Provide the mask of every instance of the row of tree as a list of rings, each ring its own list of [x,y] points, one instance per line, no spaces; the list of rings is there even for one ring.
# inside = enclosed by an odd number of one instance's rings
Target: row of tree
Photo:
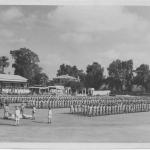
[[[118,59],[111,63],[107,69],[108,73],[108,77],[104,76],[104,69],[99,63],[95,62],[92,64],[87,66],[86,71],[81,70],[76,67],[77,66],[72,66],[65,64],[60,65],[59,69],[57,71],[57,76],[61,75],[65,75],[67,74],[69,75],[80,79],[80,82],[70,82],[65,85],[66,86],[71,86],[73,90],[79,89],[82,88],[94,88],[97,90],[103,87],[103,88],[110,89],[112,90],[121,92],[122,91],[131,91],[132,87],[132,85],[137,84],[135,85],[140,85],[145,88],[146,91],[150,91],[150,72],[149,65],[143,64],[142,64],[135,70],[133,70],[133,62],[132,60],[122,61]],[[34,84],[41,85],[47,85],[49,80],[47,75],[43,72],[43,70],[39,65],[40,60],[39,59],[38,55],[29,49],[25,48],[21,48],[17,50],[11,50],[10,53],[13,59],[14,59],[14,64],[13,62],[12,66],[15,70],[14,69],[14,74],[23,76],[24,77],[28,79],[30,85],[36,85]],[[9,61],[8,57],[4,56],[0,57],[0,73],[4,73],[4,68],[8,67],[9,65]]]
[[[72,82],[68,83],[73,89],[77,89],[85,87],[88,88],[95,88],[96,90],[101,89],[109,89],[113,91],[122,92],[124,91],[131,92],[132,90],[133,85],[141,86],[145,88],[146,91],[150,91],[150,70],[148,65],[144,64],[142,64],[134,70],[133,69],[133,62],[132,60],[122,61],[118,59],[111,63],[107,69],[108,71],[108,77],[104,76],[104,69],[99,63],[95,62],[91,65],[88,65],[85,72],[82,70],[77,69],[77,67],[75,66],[71,66],[63,64],[61,65],[57,72],[57,75],[63,75],[67,74],[71,76],[78,77],[80,78],[80,83]]]

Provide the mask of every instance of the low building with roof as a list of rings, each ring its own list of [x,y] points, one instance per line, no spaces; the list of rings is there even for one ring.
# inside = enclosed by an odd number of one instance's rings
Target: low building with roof
[[[45,86],[47,87],[39,86],[33,86],[28,88],[30,89],[30,90],[32,94],[50,94],[54,95],[52,94],[56,95],[60,95],[64,94],[65,90],[64,92],[65,89],[64,86]]]
[[[33,94],[42,94],[50,92],[49,91],[48,87],[44,87],[39,85],[40,86],[33,86],[29,87],[29,89],[32,95]]]
[[[53,77],[54,84],[57,85],[65,85],[69,82],[80,82],[80,80],[79,79],[72,76],[70,76],[67,74],[65,75],[58,76],[54,78]]]
[[[27,79],[21,76],[17,75],[4,74],[0,74],[0,93],[11,94],[22,94],[29,93],[28,84]]]

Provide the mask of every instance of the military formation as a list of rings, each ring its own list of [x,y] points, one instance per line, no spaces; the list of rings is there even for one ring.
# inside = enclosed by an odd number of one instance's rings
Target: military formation
[[[128,103],[123,103],[107,104],[89,105],[72,105],[70,108],[70,112],[73,114],[78,114],[86,116],[96,116],[111,115],[118,114],[129,113],[142,112],[146,112],[150,110],[150,105],[148,103],[142,102],[136,103],[130,102]]]
[[[145,112],[150,111],[150,98],[148,97],[137,97],[129,96],[127,97],[123,96],[120,96],[116,97],[101,97],[97,104],[97,101],[93,103],[93,101],[92,99],[92,103],[88,104],[76,105],[71,105],[70,110],[71,113],[74,114],[78,114],[86,116],[97,116],[110,115],[119,114],[128,113]]]
[[[70,108],[70,112],[73,114],[78,114],[86,116],[95,116],[108,115],[119,114],[128,113],[141,112],[145,112],[150,110],[150,97],[142,96],[77,96],[61,95],[57,96],[49,95],[22,95],[18,96],[6,95],[1,95],[0,98],[2,103],[24,103],[26,104],[26,108],[31,108],[36,107],[37,109],[58,108]]]

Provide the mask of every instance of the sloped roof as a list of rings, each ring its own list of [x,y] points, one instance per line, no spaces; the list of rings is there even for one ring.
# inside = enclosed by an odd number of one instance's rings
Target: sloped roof
[[[31,86],[33,87],[29,87],[29,89],[48,89],[48,87],[42,87],[38,86],[40,87],[36,86]]]
[[[0,75],[0,81],[4,81],[13,82],[27,82],[27,79],[21,76],[17,75],[1,74]]]
[[[54,86],[47,86],[50,88],[63,89],[64,89],[64,86],[62,86],[58,85],[60,86],[56,85]]]
[[[77,78],[67,75],[60,75],[62,76],[58,76],[53,79],[65,79],[78,80]]]

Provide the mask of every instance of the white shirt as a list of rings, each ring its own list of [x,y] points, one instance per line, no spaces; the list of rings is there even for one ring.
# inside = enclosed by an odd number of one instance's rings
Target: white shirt
[[[48,113],[48,117],[52,117],[52,110],[49,110]]]
[[[33,112],[35,113],[36,112],[36,108],[34,106],[33,108]]]
[[[15,112],[16,116],[19,117],[20,115],[20,110],[18,108]]]

